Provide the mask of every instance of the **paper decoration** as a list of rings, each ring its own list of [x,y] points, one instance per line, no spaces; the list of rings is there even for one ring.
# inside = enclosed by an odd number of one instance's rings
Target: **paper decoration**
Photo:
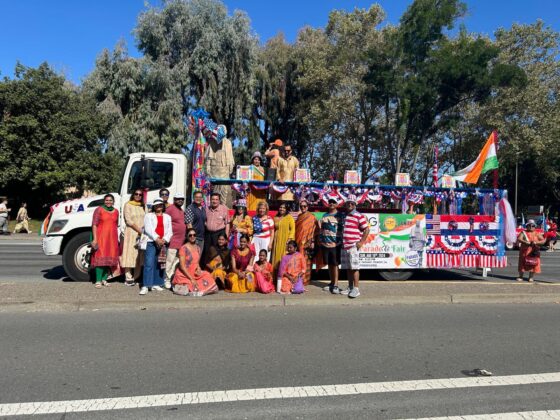
[[[239,180],[246,181],[252,180],[252,170],[251,165],[238,165],[237,168],[236,178]]]
[[[447,175],[443,175],[441,179],[441,187],[444,188],[454,188],[456,187],[455,180],[452,176],[445,174]]]
[[[360,184],[360,174],[355,170],[346,170],[344,176],[344,183],[347,184]]]
[[[309,169],[306,169],[300,168],[295,170],[294,179],[295,182],[298,182],[307,183],[311,182],[310,172]]]
[[[396,173],[395,180],[395,185],[398,186],[405,187],[410,186],[410,177],[409,173]]]

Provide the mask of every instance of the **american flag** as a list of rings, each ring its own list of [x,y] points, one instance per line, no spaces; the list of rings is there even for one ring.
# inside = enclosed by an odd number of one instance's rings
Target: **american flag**
[[[438,215],[432,215],[428,214],[427,216],[426,214],[426,231],[427,235],[440,235],[441,233],[441,223],[440,216]]]
[[[438,186],[438,146],[435,146],[434,151],[434,156],[433,175],[433,186],[436,187]]]

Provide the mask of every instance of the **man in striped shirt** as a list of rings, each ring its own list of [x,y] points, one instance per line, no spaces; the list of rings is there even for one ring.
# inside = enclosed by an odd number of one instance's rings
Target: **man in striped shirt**
[[[359,250],[365,243],[369,234],[369,225],[366,217],[356,210],[356,196],[351,194],[347,199],[346,204],[348,212],[344,222],[343,237],[343,247],[341,255],[342,264],[342,268],[347,270],[347,276],[349,284],[348,289],[341,291],[341,294],[346,295],[350,298],[356,298],[360,296],[359,287],[359,273],[360,267]]]

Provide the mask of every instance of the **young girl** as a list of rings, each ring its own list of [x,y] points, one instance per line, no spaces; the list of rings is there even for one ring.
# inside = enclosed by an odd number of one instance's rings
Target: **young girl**
[[[274,292],[275,288],[274,287],[273,278],[272,274],[273,270],[272,266],[270,262],[268,262],[268,255],[267,250],[263,249],[259,253],[259,260],[254,264],[253,269],[256,276],[257,290],[262,293],[266,294]]]

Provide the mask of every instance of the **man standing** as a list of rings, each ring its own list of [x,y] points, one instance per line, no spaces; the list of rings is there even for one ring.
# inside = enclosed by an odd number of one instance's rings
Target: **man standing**
[[[319,238],[323,259],[328,266],[330,280],[330,284],[322,290],[329,291],[333,294],[340,294],[340,290],[338,286],[339,268],[341,254],[343,222],[343,214],[337,211],[337,201],[332,198],[328,200],[328,207],[329,211],[323,217],[320,224],[321,228]]]
[[[278,164],[277,179],[282,182],[293,182],[294,178],[295,170],[299,168],[299,162],[297,158],[292,155],[292,149],[291,145],[285,145],[284,150],[283,157],[278,160]],[[278,198],[278,200],[283,201],[294,201],[294,196],[289,188],[285,193],[281,194]]]
[[[12,210],[7,207],[8,202],[7,198],[4,198],[0,203],[0,234],[4,234],[7,235],[9,234],[8,229],[8,221],[9,211],[11,211]]]
[[[165,211],[171,218],[173,234],[169,242],[166,260],[165,277],[165,289],[171,289],[171,280],[178,262],[178,252],[185,241],[186,229],[185,216],[185,212],[182,207],[184,203],[185,197],[183,193],[177,192],[173,198],[173,205],[169,206]]]
[[[232,172],[235,167],[235,163],[231,140],[227,138],[227,128],[223,125],[217,126],[217,134],[215,138],[212,136],[207,137],[207,144],[205,158],[206,175],[210,178],[229,179]],[[232,190],[230,185],[214,185],[213,190],[220,195],[221,202],[230,207],[232,203]]]
[[[341,254],[342,268],[347,270],[347,275],[349,284],[348,289],[341,291],[341,294],[346,295],[350,298],[356,298],[360,296],[359,287],[359,274],[360,266],[359,251],[366,241],[369,234],[369,225],[365,216],[356,210],[356,196],[351,194],[348,198],[346,202],[348,212],[344,222],[343,237],[343,248]]]
[[[196,191],[193,195],[193,202],[186,208],[185,215],[185,219],[186,227],[190,229],[190,228],[195,229],[196,233],[196,244],[200,247],[201,253],[204,248],[205,227],[206,219],[206,214],[203,205],[203,195],[201,191]]]
[[[206,232],[204,242],[205,251],[209,250],[211,246],[217,246],[217,242],[219,234],[225,234],[229,239],[229,221],[230,223],[229,209],[224,205],[220,203],[220,194],[215,192],[211,194],[210,202],[210,206],[205,209],[206,217]],[[206,251],[204,255],[208,255]]]

